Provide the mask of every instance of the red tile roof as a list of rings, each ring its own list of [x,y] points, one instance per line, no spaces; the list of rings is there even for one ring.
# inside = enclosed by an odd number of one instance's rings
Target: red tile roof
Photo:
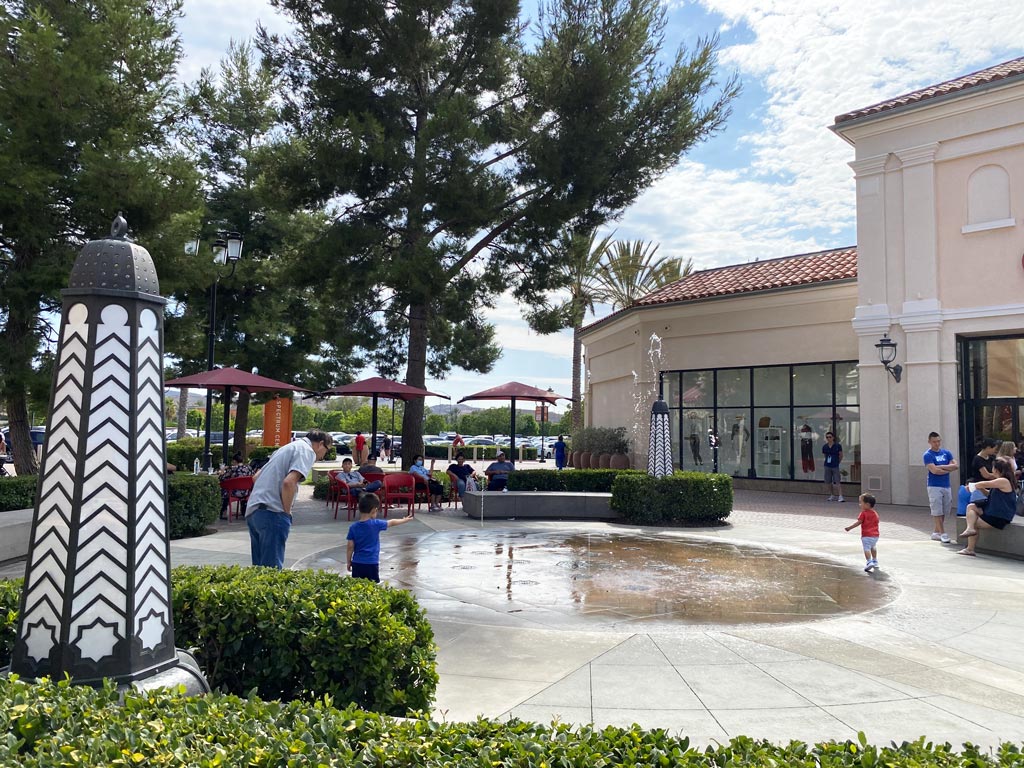
[[[857,252],[855,247],[844,248],[710,269],[693,273],[640,299],[636,304],[642,306],[672,302],[687,301],[839,280],[855,279],[857,275]]]
[[[857,247],[849,247],[716,268],[695,272],[638,300],[634,305],[617,311],[583,328],[584,333],[632,309],[668,303],[691,301],[843,280],[854,280],[857,276]]]
[[[873,105],[836,116],[835,125],[895,109],[900,107],[919,103],[934,98],[952,94],[980,86],[990,84],[1013,77],[1024,75],[1024,56],[951,80],[884,101]]]

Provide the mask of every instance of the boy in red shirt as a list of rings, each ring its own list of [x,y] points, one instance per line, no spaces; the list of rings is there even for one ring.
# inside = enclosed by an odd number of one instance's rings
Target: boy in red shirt
[[[861,527],[861,538],[866,564],[864,570],[868,572],[878,567],[877,554],[877,544],[879,536],[879,517],[874,508],[876,500],[873,495],[865,493],[859,497],[860,513],[856,522],[845,528],[847,532],[856,527]]]

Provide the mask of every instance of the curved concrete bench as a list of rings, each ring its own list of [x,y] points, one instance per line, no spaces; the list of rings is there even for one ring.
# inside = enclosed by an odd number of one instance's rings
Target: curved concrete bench
[[[477,519],[529,518],[546,519],[617,520],[621,516],[610,508],[611,493],[520,491],[498,492],[474,491],[466,493],[462,501],[467,516]]]
[[[23,510],[11,510],[0,512],[0,562],[19,559],[27,557],[30,541],[33,513],[34,509],[25,509]]]
[[[989,554],[1020,559],[1024,559],[1024,517],[1015,517],[1013,521],[1002,530],[984,529],[979,530],[976,551],[985,554]],[[956,530],[958,535],[966,529],[966,517],[956,517]]]

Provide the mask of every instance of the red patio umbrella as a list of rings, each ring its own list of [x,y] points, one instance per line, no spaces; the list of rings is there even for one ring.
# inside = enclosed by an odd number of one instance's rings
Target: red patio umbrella
[[[308,392],[310,390],[287,383],[275,380],[232,367],[219,368],[181,377],[165,382],[165,387],[174,386],[223,390],[225,406],[222,447],[222,462],[227,465],[228,455],[228,442],[227,438],[230,410],[228,406],[232,391],[245,390],[249,392],[292,391]],[[207,420],[205,435],[204,454],[204,464],[210,455],[211,443],[210,425]],[[208,463],[203,469],[209,469]]]
[[[514,462],[516,410],[516,400],[520,399],[538,402],[543,402],[554,405],[558,399],[572,400],[572,398],[559,395],[548,390],[544,390],[518,382],[512,381],[459,399],[460,403],[469,400],[511,400],[510,459]]]
[[[380,377],[372,377],[332,388],[320,393],[323,396],[356,396],[372,398],[371,450],[376,451],[376,446],[378,398],[383,397],[388,399],[405,401],[428,396],[434,396],[450,400],[448,396]]]

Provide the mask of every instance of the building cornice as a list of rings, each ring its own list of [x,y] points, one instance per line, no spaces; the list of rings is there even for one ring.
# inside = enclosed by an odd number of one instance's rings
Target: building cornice
[[[894,152],[901,162],[904,169],[916,166],[934,163],[936,154],[940,146],[938,142],[932,142],[922,145],[898,150]]]

